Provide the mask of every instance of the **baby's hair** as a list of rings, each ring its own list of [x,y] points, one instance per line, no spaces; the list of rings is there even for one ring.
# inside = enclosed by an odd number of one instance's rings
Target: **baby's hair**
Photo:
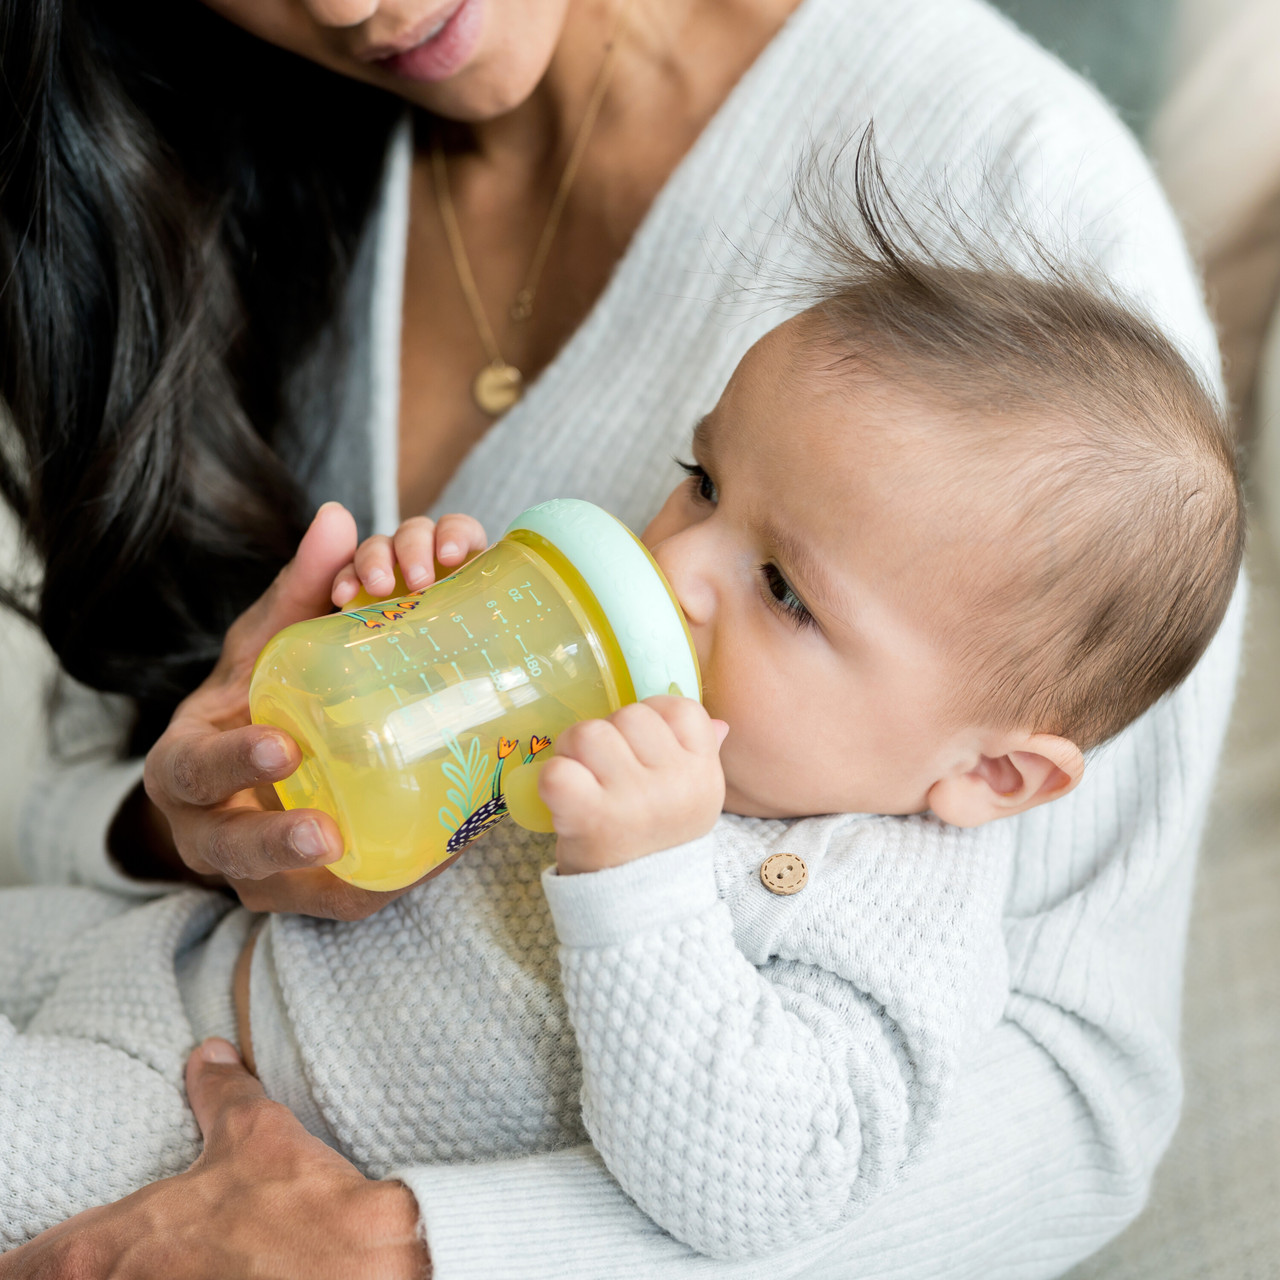
[[[797,207],[823,264],[812,308],[843,372],[890,381],[943,412],[926,415],[941,467],[954,481],[994,485],[994,533],[1011,554],[980,557],[988,572],[967,584],[970,625],[957,637],[967,674],[953,698],[955,717],[1065,736],[1085,750],[1107,740],[1185,678],[1214,636],[1231,599],[1243,552],[1245,520],[1235,447],[1225,413],[1176,347],[1097,276],[1064,266],[1023,230],[1014,237],[1032,267],[1015,267],[990,236],[962,227],[960,218],[943,210],[955,246],[944,255],[928,249],[887,186],[869,126],[857,144],[851,192],[838,162],[822,170],[812,163],[798,186]]]

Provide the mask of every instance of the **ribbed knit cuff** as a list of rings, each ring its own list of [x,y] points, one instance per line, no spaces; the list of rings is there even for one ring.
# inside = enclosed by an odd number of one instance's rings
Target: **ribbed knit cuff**
[[[586,1146],[519,1159],[473,1164],[438,1165],[401,1169],[385,1175],[408,1186],[419,1202],[421,1233],[431,1256],[433,1280],[475,1280],[480,1277],[508,1280],[564,1280],[568,1277],[607,1277],[611,1280],[649,1280],[670,1274],[672,1266],[695,1259],[689,1249],[666,1234],[638,1209],[608,1173],[594,1148]],[[735,1268],[727,1267],[725,1277],[739,1275]]]
[[[33,883],[88,885],[134,896],[153,896],[187,886],[176,883],[144,881],[128,877],[108,858],[106,833],[127,796],[142,779],[143,759],[112,762],[97,760],[50,769],[33,784],[25,800],[18,827],[19,855]]]
[[[557,875],[554,865],[543,870],[542,883],[561,944],[575,947],[601,947],[619,944],[631,937],[656,930],[699,913],[718,902],[714,865],[714,839],[708,834],[687,843],[605,870],[566,876]]]

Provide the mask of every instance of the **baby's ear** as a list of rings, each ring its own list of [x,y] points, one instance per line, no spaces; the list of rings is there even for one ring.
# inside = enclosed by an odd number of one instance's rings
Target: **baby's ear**
[[[929,808],[944,822],[963,827],[977,826],[997,818],[1010,816],[1063,796],[1076,786],[1084,772],[1084,758],[1077,745],[1064,738],[1047,734],[1019,735],[1006,744],[1005,754],[993,756],[981,755],[973,768],[938,780],[928,791]]]

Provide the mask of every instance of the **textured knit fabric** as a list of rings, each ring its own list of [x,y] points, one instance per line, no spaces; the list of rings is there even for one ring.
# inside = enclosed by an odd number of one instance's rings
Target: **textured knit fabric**
[[[251,1003],[255,1049],[268,1094],[319,1116],[318,1133],[375,1177],[399,1163],[499,1157],[566,1147],[589,1134],[622,1187],[672,1234],[713,1256],[755,1256],[830,1229],[896,1181],[926,1140],[957,1068],[998,1021],[1008,990],[1001,918],[1012,844],[923,820],[831,817],[790,823],[723,818],[713,835],[601,874],[555,877],[550,839],[517,832],[482,840],[455,870],[366,921],[303,934],[274,931],[263,937],[258,967],[275,965],[293,1008],[277,1023],[274,1003]],[[186,995],[203,984],[184,975],[220,972],[225,1002],[235,950],[209,965],[205,937],[226,901],[193,891],[122,911],[129,900],[83,888],[35,888],[0,895],[0,971],[23,975],[5,1010],[14,1026],[3,1062],[16,1073],[0,1089],[0,1148],[10,1173],[1,1194],[8,1240],[19,1241],[73,1213],[180,1169],[196,1155],[190,1121],[181,1117],[181,1063],[203,1028]],[[761,884],[760,863],[780,850],[805,859],[810,881],[797,895],[778,896]],[[247,912],[234,911],[214,934],[243,940]],[[283,1037],[298,1046],[298,1070],[276,1047]],[[100,1154],[86,1177],[77,1146]],[[348,1052],[315,1052],[337,1038]]]
[[[937,1133],[901,1177],[848,1225],[755,1262],[715,1262],[668,1234],[624,1192],[590,1141],[533,1155],[468,1162],[462,1151],[394,1170],[418,1195],[436,1276],[563,1280],[580,1277],[893,1277],[902,1280],[1057,1276],[1135,1215],[1177,1118],[1181,1093],[1176,1048],[1185,923],[1194,859],[1234,678],[1242,605],[1240,601],[1191,680],[1091,761],[1086,781],[1067,799],[1009,823],[1016,848],[1004,922],[1010,990],[1000,1022],[977,1044],[937,1121]],[[984,8],[962,0],[806,0],[730,97],[658,197],[593,312],[521,402],[471,451],[436,508],[474,512],[494,533],[527,504],[557,495],[590,498],[639,527],[680,476],[670,463],[748,345],[778,317],[760,296],[736,291],[761,258],[772,281],[806,259],[789,236],[772,232],[808,143],[844,138],[873,114],[895,188],[946,186],[969,217],[1016,250],[1015,222],[1025,222],[1066,259],[1093,264],[1161,323],[1209,378],[1217,378],[1213,338],[1175,223],[1137,149],[1091,92]],[[368,333],[372,414],[343,419],[329,455],[339,494],[357,487],[377,529],[395,527],[395,382],[407,155],[403,138],[391,169],[372,265]],[[24,817],[24,849],[36,878],[121,882],[106,869],[102,828],[137,771],[98,762],[51,773],[34,789]],[[300,1030],[297,1052],[355,1090],[370,1088],[348,1028],[325,1014],[339,1003],[295,957],[324,951],[333,926],[283,917],[273,921],[271,949],[286,1010],[315,1009],[317,1039]],[[509,1064],[494,1045],[479,1044],[461,1067],[507,1102],[518,1127],[526,1100],[503,1080]],[[493,904],[508,937],[528,941],[527,905],[502,897]],[[485,1000],[519,998],[486,987]]]
[[[140,905],[133,899],[88,888],[19,888],[0,892],[0,1247],[9,1247],[85,1208],[115,1200],[146,1183],[183,1170],[199,1152],[199,1133],[184,1094],[183,1070],[194,1041],[175,978],[175,967],[229,906],[219,895],[194,890]]]

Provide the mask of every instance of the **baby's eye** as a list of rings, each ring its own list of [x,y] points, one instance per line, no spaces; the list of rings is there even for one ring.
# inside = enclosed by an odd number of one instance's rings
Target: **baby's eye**
[[[814,625],[815,620],[810,612],[792,589],[776,566],[770,563],[759,565],[770,607],[784,616],[798,628],[802,629]]]
[[[677,465],[681,467],[694,482],[695,493],[700,500],[713,504],[718,502],[718,489],[703,467],[695,463],[681,461],[677,459]]]

